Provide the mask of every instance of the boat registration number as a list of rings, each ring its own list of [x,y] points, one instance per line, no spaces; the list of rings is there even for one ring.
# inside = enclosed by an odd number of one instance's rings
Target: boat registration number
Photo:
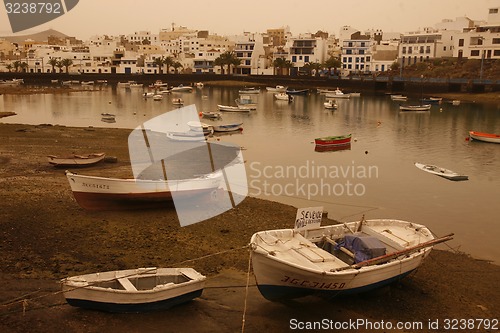
[[[290,277],[285,275],[281,282],[283,282],[302,287],[318,289],[322,289],[335,290],[342,289],[345,287],[345,283],[333,282],[319,282],[299,279]]]

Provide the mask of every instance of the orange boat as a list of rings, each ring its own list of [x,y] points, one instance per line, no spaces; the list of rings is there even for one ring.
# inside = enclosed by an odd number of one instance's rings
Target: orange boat
[[[469,135],[470,139],[472,139],[487,142],[496,143],[500,143],[500,135],[498,134],[494,134],[481,132],[473,131],[469,131]]]

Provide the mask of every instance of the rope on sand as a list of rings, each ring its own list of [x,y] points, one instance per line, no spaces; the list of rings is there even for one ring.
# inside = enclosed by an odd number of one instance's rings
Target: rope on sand
[[[250,279],[251,265],[252,251],[249,251],[248,269],[247,272],[247,280],[245,290],[245,296],[243,313],[242,322],[242,331],[240,332],[244,333],[245,325],[245,320],[247,307],[247,303],[249,287]]]

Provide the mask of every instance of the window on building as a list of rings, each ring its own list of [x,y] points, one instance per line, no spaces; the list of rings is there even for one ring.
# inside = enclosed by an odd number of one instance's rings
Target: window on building
[[[352,50],[351,49],[347,49],[346,52],[346,54],[352,54]]]
[[[369,56],[366,57],[366,62],[370,62],[371,61],[371,57]]]
[[[351,63],[352,63],[352,57],[348,57],[348,62]]]
[[[492,44],[500,44],[500,38],[493,38],[492,40]]]
[[[424,47],[422,46],[420,46],[419,53],[424,53]]]
[[[426,53],[431,53],[431,47],[430,46],[426,46]]]
[[[464,46],[464,39],[459,39],[459,45],[457,46]]]
[[[353,43],[352,42],[348,42],[348,47],[353,47]]]
[[[489,9],[489,14],[497,14],[498,12],[498,8],[493,8]]]
[[[365,54],[365,50],[359,50],[359,54]]]
[[[500,50],[494,50],[493,55],[496,56],[500,56]]]
[[[446,51],[447,48],[445,47],[447,46],[443,46],[443,51]]]
[[[292,62],[297,62],[297,57],[296,56],[292,56]]]
[[[352,65],[350,64],[348,64],[347,68],[350,69],[352,69]]]
[[[479,56],[479,50],[471,50],[470,55],[473,56]]]
[[[403,47],[402,50],[402,54],[406,54],[406,47]]]
[[[309,62],[309,56],[305,56],[304,59],[305,62]]]
[[[412,47],[408,47],[408,54],[412,54]]]
[[[361,42],[360,45],[360,47],[365,47],[365,42]]]

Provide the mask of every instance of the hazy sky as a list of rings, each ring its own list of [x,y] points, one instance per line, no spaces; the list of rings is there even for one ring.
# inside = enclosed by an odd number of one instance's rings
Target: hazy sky
[[[244,31],[263,32],[269,28],[278,28],[286,25],[290,26],[292,34],[321,30],[338,35],[341,26],[348,25],[360,30],[374,28],[389,32],[405,32],[417,30],[422,27],[432,26],[446,18],[453,19],[464,16],[477,20],[486,20],[489,7],[500,7],[500,0],[315,0],[288,0],[284,1],[262,0],[245,1],[237,0],[180,0],[176,1],[164,0],[80,0],[77,6],[66,14],[33,30],[39,31],[51,28],[83,40],[95,34],[119,35],[145,30],[156,33],[163,28],[170,29],[172,23],[198,30],[206,30],[221,35],[236,35]],[[0,35],[12,34],[5,8],[0,6]],[[30,30],[16,33],[21,35],[34,31]]]

